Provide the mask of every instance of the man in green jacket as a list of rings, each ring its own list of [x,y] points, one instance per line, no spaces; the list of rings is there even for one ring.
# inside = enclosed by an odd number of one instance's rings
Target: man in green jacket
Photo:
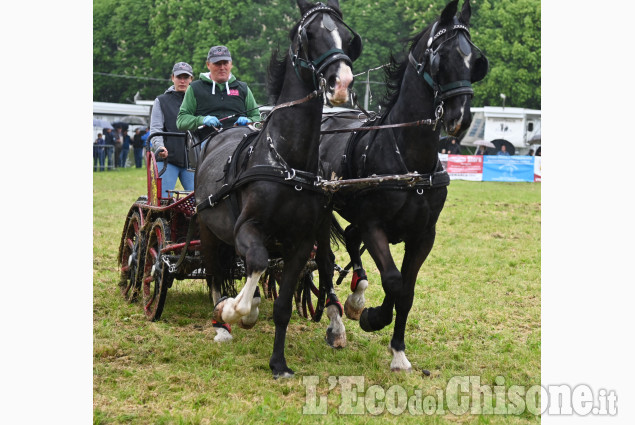
[[[218,128],[227,128],[237,125],[244,126],[253,121],[259,121],[260,115],[256,101],[246,83],[237,80],[235,76],[231,74],[232,62],[229,50],[224,46],[214,46],[209,51],[206,63],[209,73],[201,73],[198,80],[191,83],[186,92],[177,117],[177,126],[179,130],[195,130],[202,125]]]

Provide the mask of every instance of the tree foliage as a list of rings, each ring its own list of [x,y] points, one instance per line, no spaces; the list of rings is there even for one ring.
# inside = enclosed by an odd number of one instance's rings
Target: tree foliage
[[[214,45],[227,45],[232,53],[235,76],[249,84],[258,103],[267,103],[265,88],[266,71],[273,49],[278,48],[284,53],[289,43],[289,30],[301,16],[294,0],[177,0],[93,0],[93,99],[97,101],[131,102],[137,91],[142,99],[153,99],[168,87],[172,65],[180,60],[192,64],[195,74],[206,72],[205,62],[209,48]],[[474,85],[473,106],[501,105],[500,93],[507,95],[506,106],[540,108],[541,63],[540,58],[540,0],[472,0],[472,40],[490,60],[490,71],[485,80]],[[365,72],[387,63],[390,55],[403,52],[408,38],[422,30],[438,17],[448,0],[341,0],[340,4],[347,24],[361,35],[364,45],[362,56],[354,63],[354,73],[358,74],[356,88],[362,98],[368,77],[375,100],[383,94],[383,72]]]

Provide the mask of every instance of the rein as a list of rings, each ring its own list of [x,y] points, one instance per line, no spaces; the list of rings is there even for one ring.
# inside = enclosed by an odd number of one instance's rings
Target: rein
[[[437,116],[434,120],[432,119],[419,120],[405,123],[391,124],[353,128],[344,129],[326,130],[320,132],[320,134],[331,134],[352,132],[365,131],[379,130],[384,129],[404,127],[421,126],[426,125],[433,126],[433,130],[435,130],[437,124],[441,117],[442,116]],[[441,115],[443,110],[440,104]]]
[[[368,126],[353,128],[342,129],[326,130],[320,132],[320,134],[332,134],[352,132],[353,133],[360,131],[369,131],[395,128],[399,128],[417,126],[432,126],[434,132],[438,123],[442,119],[444,112],[442,101],[435,109],[435,119],[426,119],[403,123],[379,125],[375,126]],[[372,122],[379,117],[377,116],[371,116],[368,112],[364,111],[364,112]],[[358,108],[359,104],[357,104]]]
[[[325,91],[324,88],[326,85],[326,81],[323,77],[320,80],[320,90],[315,90],[303,98],[292,101],[287,102],[277,105],[271,109],[264,120],[260,122],[258,129],[260,129],[264,127],[273,113],[273,112],[278,110],[283,109],[304,103],[323,95]]]

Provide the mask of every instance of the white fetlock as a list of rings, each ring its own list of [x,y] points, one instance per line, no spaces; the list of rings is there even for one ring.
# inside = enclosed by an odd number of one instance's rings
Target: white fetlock
[[[219,328],[216,328],[217,335],[214,337],[214,341],[219,342],[225,342],[230,341],[234,338],[233,337],[230,332],[226,329],[222,327],[217,327]]]
[[[258,283],[260,276],[263,272],[254,272],[248,277],[244,286],[236,298],[238,302],[235,308],[237,313],[241,316],[246,316],[251,313],[252,309],[252,302],[254,297],[254,293]]]
[[[236,308],[237,300],[233,298],[229,298],[224,301],[221,318],[223,323],[228,323],[233,324],[237,322],[241,317]]]
[[[242,317],[239,323],[240,327],[246,329],[250,329],[254,326],[258,319],[259,311],[259,305],[261,302],[261,297],[257,297],[253,299],[251,305],[251,312],[247,315]]]
[[[245,285],[236,298],[228,298],[223,301],[222,312],[219,316],[214,319],[225,323],[234,324],[238,322],[242,317],[250,314],[252,310],[252,303],[254,294],[259,278],[262,273],[252,273],[251,277],[248,277]]]
[[[391,363],[391,371],[397,371],[412,372],[412,365],[408,360],[406,356],[404,351],[398,351],[389,346],[389,350],[393,353],[393,359]]]
[[[341,318],[340,311],[336,305],[329,305],[327,308],[327,316],[330,320],[330,324],[327,328],[327,334],[326,339],[328,344],[334,348],[344,348],[347,344],[346,332],[344,324]]]
[[[358,281],[355,291],[348,296],[344,306],[344,310],[347,317],[352,320],[358,320],[364,308],[365,304],[365,300],[364,293],[368,286],[368,281],[364,279]]]

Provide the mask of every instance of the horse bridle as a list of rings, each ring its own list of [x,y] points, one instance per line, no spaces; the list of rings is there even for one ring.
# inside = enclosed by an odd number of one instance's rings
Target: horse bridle
[[[435,106],[452,97],[467,94],[473,96],[472,82],[478,81],[481,79],[463,80],[458,80],[442,85],[437,82],[437,75],[439,68],[440,57],[439,52],[442,46],[449,41],[458,36],[459,48],[463,54],[467,56],[471,53],[475,53],[477,58],[475,62],[484,61],[485,69],[487,66],[487,59],[480,49],[471,42],[469,28],[465,25],[460,23],[455,16],[451,29],[455,34],[443,41],[434,50],[433,43],[449,30],[445,27],[435,33],[439,22],[434,23],[427,43],[427,47],[425,51],[421,62],[417,62],[413,55],[411,50],[408,57],[410,63],[415,69],[417,73],[433,90],[435,97]],[[429,72],[425,70],[427,64]]]
[[[341,60],[346,61],[352,69],[352,62],[361,54],[362,44],[361,37],[348,25],[343,21],[340,13],[336,10],[319,2],[317,5],[305,13],[302,18],[298,27],[298,34],[295,53],[290,46],[289,51],[290,57],[297,76],[301,79],[300,74],[300,68],[308,68],[312,73],[313,77],[314,89],[319,87],[318,81],[323,78],[323,73],[324,69],[334,62]],[[353,54],[349,57],[342,49],[335,48],[327,51],[314,60],[310,59],[308,49],[309,44],[306,29],[311,22],[316,18],[318,13],[323,13],[323,25],[327,30],[332,31],[336,28],[332,16],[352,32],[353,38],[350,43]]]

